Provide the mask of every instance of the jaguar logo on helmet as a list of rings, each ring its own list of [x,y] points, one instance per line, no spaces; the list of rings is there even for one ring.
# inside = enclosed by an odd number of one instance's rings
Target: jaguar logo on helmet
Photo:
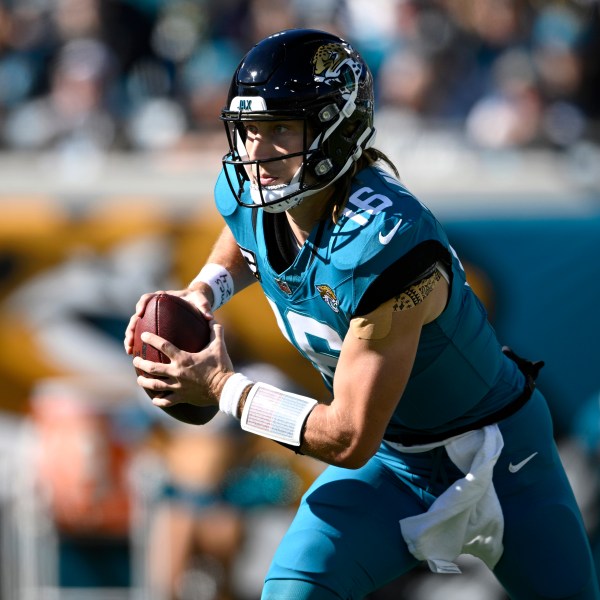
[[[347,66],[351,69],[353,76],[352,81],[348,78],[347,82],[351,87],[362,72],[362,66],[357,62],[353,56],[354,52],[350,46],[343,45],[340,43],[329,43],[319,47],[312,59],[315,81],[329,83],[338,82],[342,81],[343,68]]]
[[[321,297],[334,312],[339,312],[339,305],[338,300],[334,292],[331,287],[325,284],[316,285],[316,288],[319,293]]]

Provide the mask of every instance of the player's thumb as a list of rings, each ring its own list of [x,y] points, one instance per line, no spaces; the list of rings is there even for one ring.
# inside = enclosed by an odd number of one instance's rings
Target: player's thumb
[[[215,321],[210,321],[209,324],[211,331],[211,342],[216,341],[217,344],[223,348],[227,347],[225,346],[225,335],[224,328],[222,324]]]

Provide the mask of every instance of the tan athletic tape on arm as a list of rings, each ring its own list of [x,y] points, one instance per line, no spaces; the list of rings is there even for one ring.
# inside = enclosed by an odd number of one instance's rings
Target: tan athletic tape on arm
[[[437,269],[428,277],[411,285],[397,296],[385,302],[369,314],[351,320],[349,329],[355,337],[360,339],[375,340],[385,338],[391,330],[392,318],[394,313],[412,308],[424,301],[443,277]]]

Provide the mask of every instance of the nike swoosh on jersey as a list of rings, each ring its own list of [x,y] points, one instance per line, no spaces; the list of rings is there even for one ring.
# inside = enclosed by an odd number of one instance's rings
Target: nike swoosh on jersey
[[[402,223],[402,219],[399,219],[399,220],[395,225],[390,232],[384,236],[380,231],[379,236],[379,240],[382,245],[387,245],[392,239],[400,227]]]
[[[535,452],[520,462],[514,465],[510,462],[508,468],[511,473],[515,473],[519,471],[521,469],[531,460],[539,453]]]

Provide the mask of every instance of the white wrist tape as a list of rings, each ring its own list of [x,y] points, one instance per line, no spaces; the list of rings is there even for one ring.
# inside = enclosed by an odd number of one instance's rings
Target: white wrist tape
[[[285,391],[264,383],[256,382],[250,391],[245,403],[241,419],[241,426],[244,430],[281,442],[295,446],[300,446],[303,426],[309,414],[317,403],[314,399]]]
[[[230,272],[222,266],[214,263],[207,263],[201,270],[197,276],[193,279],[190,285],[200,282],[206,283],[211,288],[214,298],[211,309],[216,310],[227,302],[234,295],[234,285],[233,278]]]
[[[226,382],[222,390],[219,401],[219,409],[226,414],[238,418],[237,415],[238,407],[241,396],[246,387],[255,383],[241,373],[234,373]]]

